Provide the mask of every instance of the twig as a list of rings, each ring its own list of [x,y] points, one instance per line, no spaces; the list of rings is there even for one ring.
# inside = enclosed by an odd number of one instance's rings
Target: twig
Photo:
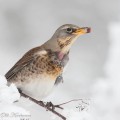
[[[63,108],[59,106],[61,106],[75,101],[80,101],[81,100],[83,103],[83,99],[72,99],[72,100],[66,102],[56,105],[55,106],[59,108]],[[91,99],[86,99],[89,100]]]
[[[83,100],[84,99],[75,99],[68,101],[54,106],[61,106],[67,104],[71,102]]]
[[[21,92],[20,94],[21,94],[21,96],[25,97],[25,98],[28,98],[35,103],[41,106],[42,107],[46,108],[48,110],[51,112],[55,114],[64,120],[66,120],[66,117],[63,116],[63,115],[62,115],[53,109],[48,107],[46,107],[46,105],[43,103],[42,102],[38,101],[37,100]],[[58,106],[58,105],[57,106]],[[58,108],[59,108],[59,107]]]

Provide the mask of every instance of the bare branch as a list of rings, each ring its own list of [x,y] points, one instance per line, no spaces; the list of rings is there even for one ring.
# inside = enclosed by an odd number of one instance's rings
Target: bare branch
[[[29,98],[30,100],[44,108],[58,116],[64,120],[66,120],[66,117],[65,117],[53,109],[48,107],[46,107],[46,105],[42,102],[38,101],[35,99],[21,92],[20,94],[22,94],[20,95],[26,98]],[[57,107],[57,106],[56,105],[56,107]],[[59,107],[58,106],[58,108],[59,108]]]
[[[75,99],[68,101],[57,105],[57,106],[61,106],[67,104],[71,102],[83,100],[81,99]]]

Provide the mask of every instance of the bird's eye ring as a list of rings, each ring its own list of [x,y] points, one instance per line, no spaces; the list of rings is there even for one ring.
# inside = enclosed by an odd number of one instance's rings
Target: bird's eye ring
[[[73,29],[72,28],[68,28],[65,30],[69,33],[72,33],[73,31]]]

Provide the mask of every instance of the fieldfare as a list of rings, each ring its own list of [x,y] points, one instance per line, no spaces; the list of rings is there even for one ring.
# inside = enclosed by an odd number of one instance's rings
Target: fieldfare
[[[69,52],[71,47],[77,38],[81,35],[87,33],[89,33],[91,29],[88,27],[79,27],[75,25],[71,24],[65,24],[58,28],[50,39],[42,45],[32,49],[27,52],[11,69],[7,72],[5,76],[8,81],[8,85],[12,83],[14,83],[17,87],[19,89],[24,93],[29,96],[37,100],[41,100],[49,94],[55,86],[59,84],[63,79],[62,75],[64,68],[68,62],[69,58]]]

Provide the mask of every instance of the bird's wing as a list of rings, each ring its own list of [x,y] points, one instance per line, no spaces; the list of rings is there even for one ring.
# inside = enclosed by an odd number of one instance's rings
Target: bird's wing
[[[35,54],[38,50],[39,54],[40,57],[40,52],[44,51],[39,47],[35,48],[34,48],[29,51],[15,64],[5,75],[6,79],[10,80],[8,79],[10,79],[15,75],[26,66],[30,64],[35,58]]]

